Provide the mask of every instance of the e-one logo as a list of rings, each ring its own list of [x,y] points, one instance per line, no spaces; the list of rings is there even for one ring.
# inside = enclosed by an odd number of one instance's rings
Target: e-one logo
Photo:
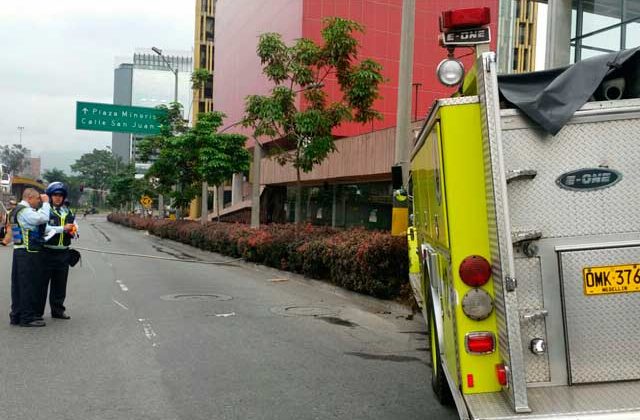
[[[599,189],[609,187],[621,180],[622,176],[619,172],[611,169],[593,168],[588,168],[569,172],[561,175],[555,182],[562,188],[572,190],[583,191]]]

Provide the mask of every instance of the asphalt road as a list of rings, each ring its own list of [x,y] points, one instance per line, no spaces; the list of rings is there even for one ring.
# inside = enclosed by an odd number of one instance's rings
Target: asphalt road
[[[344,293],[334,287],[281,272],[244,263],[237,266],[221,266],[113,255],[83,251],[82,265],[71,269],[67,300],[70,321],[50,319],[47,307],[46,328],[22,328],[9,325],[11,249],[0,248],[0,286],[5,292],[0,294],[0,355],[0,420],[179,419],[183,420],[252,419],[457,419],[453,410],[442,408],[434,399],[429,383],[428,342],[421,316],[409,321],[402,310],[381,305],[378,301]],[[108,223],[103,217],[91,216],[80,221],[81,237],[76,246],[124,253],[218,261],[225,258]]]

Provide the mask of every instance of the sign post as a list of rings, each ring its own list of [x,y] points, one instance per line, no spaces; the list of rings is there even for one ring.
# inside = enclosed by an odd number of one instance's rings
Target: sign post
[[[76,107],[76,129],[83,130],[119,132],[151,135],[160,133],[160,124],[157,117],[161,115],[166,111],[155,108],[116,105],[87,102],[77,102]]]

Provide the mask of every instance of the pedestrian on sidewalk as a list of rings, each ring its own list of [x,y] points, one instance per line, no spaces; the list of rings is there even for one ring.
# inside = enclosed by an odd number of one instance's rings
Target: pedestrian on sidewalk
[[[11,303],[10,324],[28,327],[42,327],[47,324],[39,317],[37,305],[44,277],[42,253],[46,225],[49,220],[50,207],[48,195],[40,194],[34,188],[28,188],[23,191],[22,200],[12,212],[11,221],[12,238],[14,245],[11,279]]]

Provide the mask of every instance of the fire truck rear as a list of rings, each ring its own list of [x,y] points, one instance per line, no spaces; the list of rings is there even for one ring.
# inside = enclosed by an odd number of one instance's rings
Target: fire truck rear
[[[627,51],[551,72],[498,78],[495,53],[481,51],[488,40],[488,10],[481,9],[446,12],[442,18],[443,42],[451,56],[438,67],[442,82],[460,86],[460,95],[436,101],[418,136],[412,155],[409,193],[413,225],[409,230],[412,285],[430,329],[433,389],[442,403],[454,403],[462,419],[640,419],[640,245],[640,76],[638,51]],[[480,42],[475,66],[462,83],[463,67],[454,57],[456,45]]]

